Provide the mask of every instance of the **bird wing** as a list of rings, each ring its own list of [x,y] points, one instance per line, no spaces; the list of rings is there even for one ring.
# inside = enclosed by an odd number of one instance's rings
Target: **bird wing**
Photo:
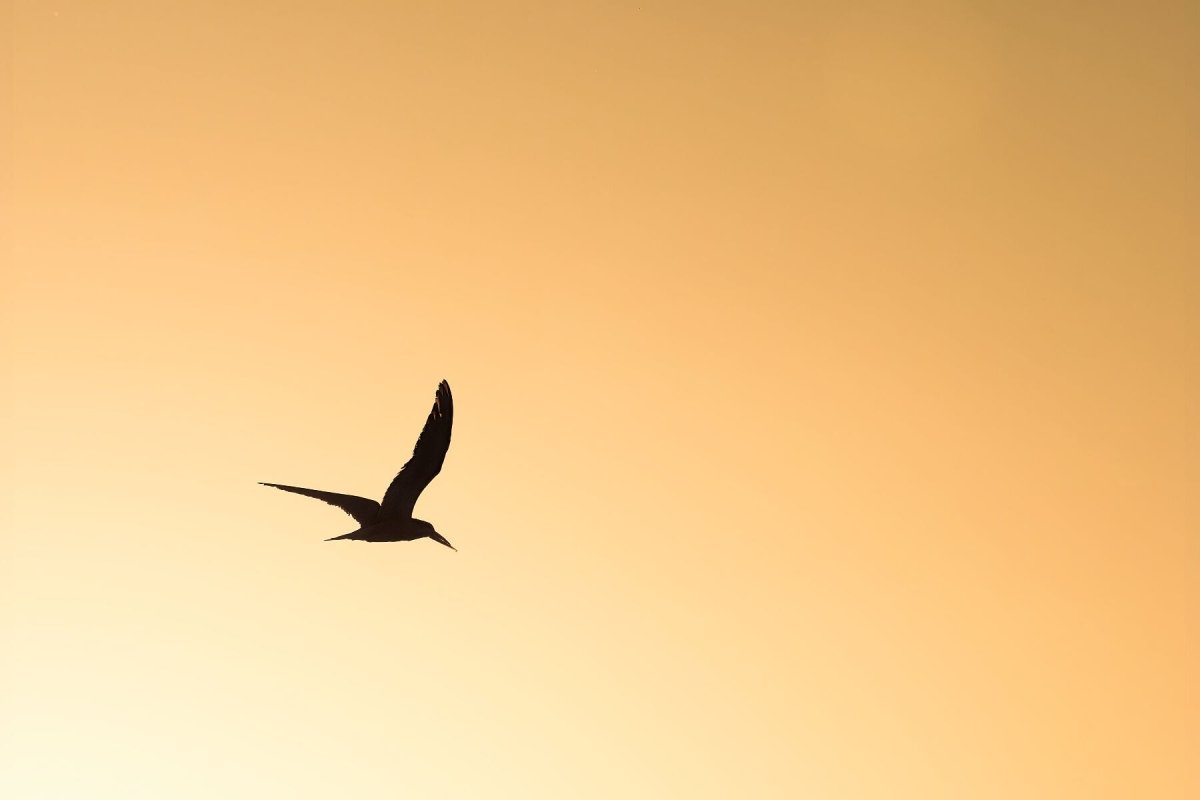
[[[376,501],[356,496],[278,484],[259,482],[263,485],[318,499],[335,506],[343,510],[363,526],[374,523],[377,519],[380,506]]]
[[[434,403],[412,455],[392,481],[384,496],[380,512],[380,518],[399,517],[410,517],[419,495],[440,471],[450,444],[453,415],[453,403],[450,387],[444,379],[438,386]]]

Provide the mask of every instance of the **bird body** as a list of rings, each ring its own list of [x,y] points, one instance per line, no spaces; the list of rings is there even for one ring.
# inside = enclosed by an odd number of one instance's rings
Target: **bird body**
[[[261,483],[267,486],[318,499],[342,509],[359,523],[360,527],[353,531],[327,540],[355,540],[373,542],[411,541],[421,538],[430,538],[452,549],[457,549],[427,521],[414,518],[412,513],[419,495],[440,471],[449,447],[453,420],[453,400],[448,383],[444,379],[439,385],[433,406],[412,455],[392,481],[381,502],[357,496],[271,483]]]
[[[454,549],[452,545],[439,534],[430,522],[413,518],[401,519],[380,521],[345,534],[327,539],[329,541],[348,539],[372,542],[384,542],[411,541],[426,537],[431,538]]]

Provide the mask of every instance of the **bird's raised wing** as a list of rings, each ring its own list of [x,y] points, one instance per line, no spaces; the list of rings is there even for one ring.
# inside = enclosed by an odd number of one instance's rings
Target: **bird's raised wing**
[[[453,415],[453,403],[450,387],[444,379],[438,386],[434,403],[411,457],[392,481],[384,496],[380,512],[380,518],[401,517],[410,517],[419,495],[440,471],[450,444]]]
[[[364,527],[377,521],[380,505],[376,501],[356,496],[291,486],[260,482],[260,484],[318,499],[342,509]]]

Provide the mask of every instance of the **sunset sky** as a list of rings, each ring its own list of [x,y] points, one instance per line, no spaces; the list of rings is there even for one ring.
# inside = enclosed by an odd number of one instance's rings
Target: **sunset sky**
[[[879,2],[580,0],[569,2],[19,1],[1,5],[0,180],[0,797],[13,800],[408,799],[1181,800],[1200,797],[1200,521],[1197,516],[1197,80],[1200,9],[1195,3]],[[268,481],[378,497],[409,454],[442,377],[455,389],[455,436],[445,467],[416,508],[455,544],[323,542],[357,526],[333,507],[256,485]]]

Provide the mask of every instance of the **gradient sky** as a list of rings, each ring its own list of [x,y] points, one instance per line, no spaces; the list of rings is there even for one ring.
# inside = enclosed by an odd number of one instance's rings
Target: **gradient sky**
[[[4,56],[0,399],[0,796],[7,798],[797,798],[832,799],[1197,798],[1200,554],[1195,507],[1195,331],[1197,5],[1189,3],[941,2],[34,2],[3,5]],[[444,469],[417,508],[457,545],[324,543],[355,525],[334,508],[255,485],[271,481],[377,496],[409,454],[441,377],[456,391],[456,436]]]

